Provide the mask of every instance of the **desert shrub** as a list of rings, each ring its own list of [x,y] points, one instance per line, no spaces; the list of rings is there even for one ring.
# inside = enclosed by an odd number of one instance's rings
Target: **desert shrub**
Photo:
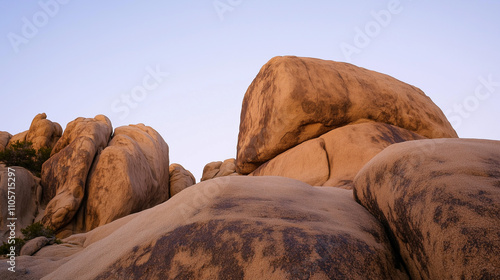
[[[15,245],[9,244],[4,242],[2,246],[0,246],[0,255],[5,255],[9,253],[11,245],[16,247],[16,255],[19,255],[21,249],[26,242],[37,237],[43,236],[53,240],[53,243],[60,244],[63,242],[56,238],[54,230],[43,226],[39,221],[21,230],[22,234],[23,234],[25,239],[15,238]]]
[[[39,177],[41,172],[42,165],[50,156],[51,148],[43,147],[36,151],[32,146],[32,142],[28,141],[15,141],[10,147],[6,147],[4,151],[0,152],[0,161],[5,163],[8,166],[19,166],[23,167],[32,172]]]
[[[6,255],[10,253],[10,248],[11,246],[15,246],[15,250],[16,256],[18,256],[20,255],[20,251],[22,247],[25,243],[25,240],[23,239],[18,238],[14,238],[15,242],[15,244],[10,244],[3,242],[3,245],[0,246],[0,255]]]
[[[39,222],[37,222],[23,229],[21,229],[22,234],[24,235],[24,239],[27,241],[40,236],[44,236],[48,238],[54,238],[55,234],[54,230],[44,226]]]

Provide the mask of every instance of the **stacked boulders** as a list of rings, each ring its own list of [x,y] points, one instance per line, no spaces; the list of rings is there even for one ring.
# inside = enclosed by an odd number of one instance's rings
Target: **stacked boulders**
[[[222,161],[224,162],[220,161],[211,162],[205,165],[202,176],[201,181],[204,181],[215,178],[229,176],[235,176],[239,174],[236,171],[235,161],[234,157],[229,159]]]
[[[301,180],[313,185],[334,186],[352,188],[352,180],[361,167],[380,151],[394,143],[425,138],[458,137],[440,109],[419,89],[386,75],[354,66],[350,64],[309,58],[291,57],[275,57],[265,64],[248,89],[243,100],[236,163],[236,169],[240,174],[284,176]]]

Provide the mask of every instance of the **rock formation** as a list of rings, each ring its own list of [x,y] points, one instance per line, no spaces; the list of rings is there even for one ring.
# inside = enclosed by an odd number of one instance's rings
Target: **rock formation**
[[[414,141],[392,145],[376,156],[360,171],[355,180],[355,198],[383,223],[390,232],[394,245],[399,251],[413,279],[498,279],[500,273],[500,141],[460,139]]]
[[[423,139],[423,137],[405,129],[386,124],[369,121],[367,122],[354,124],[335,129],[317,138],[309,140],[295,147],[288,150],[265,163],[249,175],[256,176],[281,176],[296,179],[315,186],[333,186],[351,189],[353,180],[358,171],[374,156],[390,145],[396,143],[410,140]]]
[[[333,129],[364,119],[390,124],[409,130],[428,138],[458,137],[440,109],[419,89],[386,75],[354,66],[350,64],[309,58],[289,57],[275,57],[264,65],[246,92],[242,106],[236,163],[238,174],[248,174],[262,164],[283,152],[305,141],[319,136]]]
[[[45,247],[32,257],[18,257],[20,276],[28,267],[32,276],[54,279],[107,279],[111,278],[130,279],[178,279],[287,279],[298,278],[325,279],[329,278],[360,279],[409,279],[395,256],[382,226],[361,206],[354,201],[351,191],[333,188],[315,188],[296,180],[277,177],[234,177],[230,176],[204,182],[183,191],[161,205],[110,223],[85,234],[75,235],[65,240],[68,244]],[[0,276],[6,272],[3,268],[6,264],[0,263]]]
[[[5,131],[0,131],[0,152],[4,151],[4,150],[7,146],[12,136],[11,134]]]
[[[9,140],[9,145],[18,141],[27,141],[32,142],[34,150],[37,150],[45,147],[52,148],[62,135],[62,129],[61,125],[56,122],[53,122],[47,119],[46,113],[42,113],[36,115],[32,121],[29,130],[23,132],[15,135]]]
[[[32,255],[38,251],[46,245],[49,244],[50,240],[46,237],[44,236],[40,236],[35,238],[28,241],[22,248],[20,252],[20,255],[26,255],[30,256]]]
[[[26,141],[26,135],[28,134],[28,130],[25,131],[14,135],[9,139],[9,141],[7,147],[10,147],[13,143]]]
[[[42,113],[35,116],[26,135],[26,141],[33,142],[33,148],[37,150],[43,147],[47,147],[52,148],[62,135],[62,129],[61,125],[55,122],[48,120],[45,113]]]
[[[8,218],[16,218],[15,222],[16,226],[15,229],[16,237],[22,237],[21,229],[31,225],[34,221],[38,213],[40,204],[42,190],[40,184],[40,179],[32,175],[31,172],[21,167],[12,167],[10,175],[8,168],[3,165],[0,165],[0,244],[6,242],[10,234],[10,229],[6,226],[13,220],[8,220]],[[8,205],[14,205],[13,215],[10,214]],[[8,193],[9,182],[13,189],[9,189],[14,193]],[[8,198],[14,196],[14,200]],[[11,204],[8,200],[12,200]]]
[[[78,118],[68,124],[64,133],[53,149],[51,158],[43,164],[42,169],[41,177],[43,189],[43,202],[48,203],[45,212],[42,222],[45,226],[58,230],[72,219],[74,215],[79,208],[85,193],[85,185],[87,180],[87,176],[95,156],[98,152],[106,146],[110,137],[112,130],[111,121],[103,115],[99,115],[94,118]]]
[[[203,181],[219,177],[231,176],[238,175],[236,171],[235,160],[234,158],[229,158],[231,159],[228,159],[223,162],[221,161],[211,162],[205,165],[202,176],[201,181]]]
[[[110,222],[116,219],[154,206],[165,201],[169,198],[169,163],[168,146],[160,135],[150,127],[140,124],[116,128],[113,137],[106,148],[98,156],[90,173],[88,181],[87,198],[85,206],[85,227],[87,231]]]
[[[196,184],[196,180],[192,173],[184,168],[182,165],[173,163],[169,167],[169,172],[170,180],[169,178],[170,190],[170,198],[185,189],[195,184]]]
[[[459,139],[439,108],[419,89],[388,76],[348,64],[309,58],[277,57],[266,63],[244,96],[236,159],[212,162],[205,166],[201,183],[195,184],[195,176],[178,164],[169,165],[169,147],[157,131],[142,124],[118,127],[112,134],[111,122],[101,114],[92,119],[79,118],[68,124],[64,133],[54,146],[51,158],[43,164],[41,183],[26,170],[16,168],[20,188],[16,203],[23,204],[20,223],[29,225],[48,202],[46,211],[38,215],[46,225],[54,228],[64,244],[45,246],[54,243],[53,239],[42,238],[30,240],[16,261],[16,275],[9,272],[5,261],[0,262],[0,279],[357,279],[500,279],[500,141]],[[43,115],[38,115],[28,131],[13,136],[0,132],[0,148],[13,139],[34,139],[38,143],[52,143],[57,135],[57,125],[51,125]],[[0,193],[3,198],[7,185],[5,168],[0,164]],[[5,224],[0,224],[2,239],[6,232]],[[0,210],[3,223],[8,214]]]

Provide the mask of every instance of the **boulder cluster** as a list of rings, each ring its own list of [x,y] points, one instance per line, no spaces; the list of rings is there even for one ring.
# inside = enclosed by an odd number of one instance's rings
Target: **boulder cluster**
[[[22,180],[19,199],[24,203],[22,224],[38,221],[56,230],[63,243],[52,245],[42,238],[29,241],[23,255],[19,257],[15,275],[6,269],[7,264],[0,262],[0,279],[55,279],[500,279],[500,140],[460,139],[440,109],[419,89],[386,75],[345,63],[289,56],[273,58],[263,66],[244,96],[235,158],[207,163],[199,184],[191,173],[178,164],[169,164],[168,146],[158,132],[142,124],[112,128],[110,119],[102,115],[91,118],[78,118],[68,124],[63,134],[60,125],[47,120],[45,114],[38,115],[27,132],[12,136],[6,132],[0,132],[0,152],[15,139],[31,140],[34,146],[52,148],[52,155],[43,165],[40,179],[20,167],[17,176]],[[6,190],[6,169],[0,169],[1,192]],[[3,224],[7,214],[0,209]],[[5,224],[0,225],[4,239]]]
[[[17,141],[30,141],[34,149],[51,148],[50,158],[43,164],[40,179],[22,167],[16,167],[16,203],[19,207],[17,214],[21,220],[17,222],[16,232],[18,236],[22,236],[20,229],[39,221],[45,226],[56,231],[61,238],[77,233],[86,232],[125,216],[147,209],[164,202],[172,195],[187,187],[195,184],[194,177],[179,164],[174,164],[169,168],[169,147],[158,132],[151,128],[142,124],[119,127],[113,130],[111,122],[106,116],[100,115],[93,118],[78,118],[68,123],[63,133],[60,125],[47,119],[46,114],[39,114],[33,120],[29,130],[13,136],[6,132],[0,134],[2,141],[0,149],[4,150]],[[1,220],[0,237],[5,243],[10,232],[6,225],[8,214],[5,206],[0,211]],[[5,180],[0,189],[6,195],[1,197],[7,199],[7,167],[0,166],[0,180]],[[170,170],[175,177],[171,183]],[[184,173],[177,172],[184,169]]]

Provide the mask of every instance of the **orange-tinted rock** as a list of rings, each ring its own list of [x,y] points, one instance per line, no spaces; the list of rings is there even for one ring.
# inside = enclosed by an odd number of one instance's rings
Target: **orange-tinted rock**
[[[62,134],[62,128],[59,123],[48,120],[45,113],[42,113],[35,116],[26,135],[26,141],[33,142],[33,149],[37,150],[44,147],[52,148],[60,138]]]
[[[22,142],[24,141],[28,141],[32,143],[35,150],[46,147],[47,148],[53,148],[56,143],[60,138],[62,133],[62,129],[61,125],[56,122],[53,122],[47,119],[46,113],[42,113],[36,115],[32,121],[29,130],[19,133],[15,135],[10,138],[9,146],[18,141]]]
[[[202,176],[201,181],[205,181],[211,179],[219,177],[231,176],[238,175],[236,171],[235,160],[234,158],[229,158],[231,159],[227,159],[223,162],[221,161],[211,162],[205,165]]]
[[[34,221],[38,213],[40,204],[42,189],[40,185],[40,179],[32,175],[32,173],[24,168],[15,166],[11,167],[10,172],[7,167],[0,165],[0,243],[7,242],[11,230],[7,227],[10,222],[15,222],[15,229],[16,237],[21,238],[22,236],[21,229],[31,225]],[[14,206],[13,216],[9,210],[9,204]],[[16,220],[10,220],[7,218],[16,218]],[[11,189],[8,188],[10,184]]]
[[[122,217],[154,206],[165,201],[169,198],[169,148],[159,133],[150,127],[142,124],[116,127],[113,137],[106,148],[97,157],[88,178],[87,197],[85,207],[85,227],[87,231]]]
[[[43,202],[48,203],[46,209],[42,222],[46,226],[51,227],[55,230],[59,229],[70,221],[79,208],[85,193],[85,187],[89,171],[96,154],[107,145],[109,139],[112,132],[112,128],[110,120],[103,115],[99,115],[94,118],[78,118],[68,124],[64,133],[53,149],[51,158],[43,164],[42,169],[41,177],[43,189]]]
[[[419,89],[389,76],[349,64],[310,58],[288,57],[275,57],[264,65],[246,92],[242,106],[236,163],[238,174],[248,174],[267,161],[290,148],[305,141],[319,136],[333,129],[364,119],[390,124],[409,130],[428,138],[457,137],[456,133],[440,109]]]
[[[196,184],[196,180],[192,173],[184,168],[182,165],[173,163],[169,166],[170,186],[170,198],[185,189],[195,184]]]
[[[281,176],[296,179],[317,186],[331,186],[351,189],[353,179],[361,168],[373,157],[391,144],[412,140],[422,139],[423,137],[410,131],[387,124],[372,122],[366,122],[346,126],[335,129],[315,139],[309,140],[279,155],[262,165],[249,175],[256,176]]]
[[[0,152],[4,151],[4,150],[8,144],[10,139],[12,136],[11,134],[5,131],[0,131]]]
[[[440,139],[438,140],[421,140],[392,145],[376,156],[359,172],[355,179],[355,197],[376,217],[386,225],[413,279],[500,279],[500,141],[461,139]]]
[[[19,270],[27,269],[37,276],[44,276],[48,279],[68,279],[77,276],[87,279],[129,278],[134,279],[338,279],[409,279],[393,254],[383,228],[365,209],[353,200],[352,191],[333,188],[316,188],[295,180],[278,177],[227,176],[200,183],[186,189],[159,206],[123,218],[84,234],[76,235],[64,240],[82,249],[56,245],[44,248],[32,257],[19,260]],[[53,264],[54,254],[64,256],[63,250],[75,252],[65,259],[57,258],[58,266],[50,272],[39,263],[43,259],[49,268]]]

